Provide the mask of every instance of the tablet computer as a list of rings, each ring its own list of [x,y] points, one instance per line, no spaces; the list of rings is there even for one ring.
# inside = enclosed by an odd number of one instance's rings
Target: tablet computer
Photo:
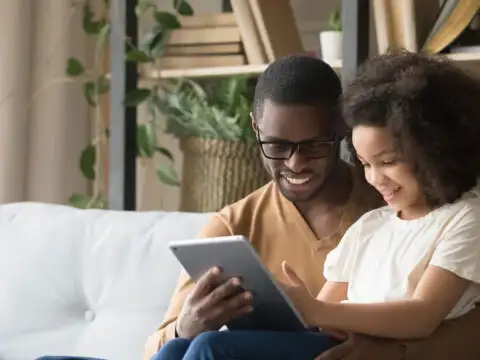
[[[308,330],[308,326],[276,280],[264,265],[255,250],[245,236],[229,236],[223,237],[188,240],[171,242],[168,246],[186,271],[195,282],[207,271],[216,266],[222,269],[222,280],[225,281],[233,277],[241,277],[243,290],[250,290],[253,294],[253,312],[233,320],[225,324],[229,330],[261,330],[299,332]]]

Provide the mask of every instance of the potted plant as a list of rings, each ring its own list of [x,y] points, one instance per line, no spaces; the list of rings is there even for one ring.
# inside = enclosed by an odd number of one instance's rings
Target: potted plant
[[[329,30],[320,32],[320,42],[322,59],[327,62],[331,62],[342,59],[342,27],[341,18],[339,10],[335,10],[330,14],[329,21]]]
[[[94,129],[94,134],[91,140],[85,147],[79,157],[79,166],[85,178],[92,182],[93,194],[72,194],[68,201],[73,206],[81,208],[108,208],[105,173],[108,161],[108,140],[109,128],[103,107],[105,103],[105,96],[109,93],[110,83],[106,67],[108,52],[108,37],[110,30],[108,15],[110,0],[95,4],[103,4],[103,8],[95,7],[88,0],[75,5],[83,13],[82,25],[84,31],[94,43],[94,58],[93,65],[88,67],[76,58],[70,57],[67,61],[65,72],[70,79],[78,81],[82,84],[85,98],[92,110]],[[172,31],[181,27],[178,16],[191,16],[195,13],[187,0],[172,0],[174,12],[161,10],[157,5],[150,1],[140,0],[135,10],[137,17],[139,21],[146,16],[152,16],[152,25],[148,32],[138,40],[138,47],[134,47],[126,38],[126,57],[128,61],[136,62],[140,66],[147,64],[156,64],[158,58],[162,56],[166,42]],[[173,156],[169,150],[157,143],[154,113],[148,122],[137,124],[137,155],[143,164],[147,161],[153,161],[154,155],[158,153],[168,158],[168,162],[158,165],[157,172],[158,176],[161,181],[170,185],[178,185],[178,180],[173,169]],[[138,88],[125,95],[124,106],[137,107],[143,104],[156,92],[156,88]]]
[[[181,203],[181,211],[216,211],[224,206],[240,199],[269,181],[269,176],[263,166],[251,123],[250,112],[253,99],[253,92],[248,78],[241,76],[233,76],[204,84],[187,79],[178,79],[157,90],[159,94],[152,99],[158,111],[163,114],[165,119],[164,128],[166,132],[172,134],[180,140],[180,147],[184,154],[184,160],[182,172]]]

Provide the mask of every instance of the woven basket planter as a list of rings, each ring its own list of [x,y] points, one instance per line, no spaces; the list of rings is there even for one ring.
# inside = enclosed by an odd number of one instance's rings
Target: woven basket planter
[[[229,204],[236,202],[268,182],[270,178],[262,163],[258,146],[248,146],[241,142],[207,139],[196,137],[191,137],[180,140],[180,146],[184,156],[181,189],[181,210],[191,212],[206,212],[217,211]]]

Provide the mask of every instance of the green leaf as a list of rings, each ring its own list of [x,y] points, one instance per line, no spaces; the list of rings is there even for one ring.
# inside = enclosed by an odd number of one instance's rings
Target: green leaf
[[[339,10],[334,10],[334,11],[330,13],[329,20],[329,25],[332,31],[342,31],[342,27],[341,16]]]
[[[97,47],[102,47],[107,41],[110,31],[111,28],[109,23],[104,22],[101,26],[101,27],[98,34],[98,38]]]
[[[125,106],[130,107],[136,107],[143,102],[147,100],[151,93],[151,89],[139,88],[131,91],[125,95],[124,104]]]
[[[194,11],[190,4],[189,4],[187,0],[174,0],[174,7],[177,11],[180,14],[186,16],[190,16],[194,15]]]
[[[164,51],[164,46],[170,34],[170,30],[164,29],[160,26],[156,26],[150,31],[144,35],[139,43],[139,47],[137,47],[151,58],[156,58],[162,56]]]
[[[68,59],[66,72],[68,76],[74,77],[82,75],[85,73],[85,69],[81,62],[77,59],[72,57]]]
[[[96,84],[96,86],[94,90],[94,94],[102,95],[108,93],[110,89],[110,80],[104,75],[102,75],[98,77]]]
[[[156,146],[156,140],[155,126],[150,123],[145,124],[139,124],[137,127],[137,152],[139,156],[144,157],[152,157],[154,154]]]
[[[130,61],[140,63],[150,62],[152,60],[151,59],[145,52],[138,50],[131,50],[127,52],[126,57],[127,61]]]
[[[104,209],[108,208],[108,203],[106,199],[105,199],[103,195],[99,194],[95,197],[82,194],[76,193],[69,196],[68,203],[72,206],[81,209]]]
[[[89,207],[89,208],[94,209],[107,209],[108,207],[108,201],[101,195],[96,198],[98,199],[94,199],[91,203]]]
[[[86,81],[84,84],[84,95],[89,105],[93,107],[97,106],[95,99],[96,95],[102,95],[108,93],[110,89],[110,80],[104,75],[100,75],[95,82],[91,81]]]
[[[249,143],[255,140],[254,134],[251,130],[250,105],[253,100],[253,95],[249,88],[248,79],[243,77],[235,77],[234,81],[229,80],[217,81],[212,83],[202,84],[192,80],[181,79],[164,83],[151,98],[152,104],[158,112],[163,115],[166,132],[178,137],[198,136],[204,138],[239,141]]]
[[[94,107],[95,105],[96,107],[96,102],[94,101],[95,91],[95,83],[92,81],[88,81],[84,83],[84,95],[89,105]]]
[[[90,180],[94,180],[95,178],[95,169],[94,169],[96,162],[96,149],[92,144],[88,144],[87,146],[82,152],[80,160],[80,168],[83,174],[86,178]]]
[[[150,8],[157,9],[157,5],[154,3],[150,1],[141,1],[135,8],[135,12],[137,16],[138,17],[142,17]]]
[[[174,160],[173,155],[169,150],[163,147],[156,147],[155,150],[171,160],[172,161]]]
[[[152,39],[149,45],[149,51],[152,57],[160,57],[163,55],[164,51],[165,44],[170,34],[170,30],[163,30],[156,33],[156,34]]]
[[[91,9],[88,3],[86,3],[83,7],[83,28],[86,33],[90,35],[94,35],[99,34],[106,22],[104,19],[100,20],[95,20],[94,17],[94,13]]]
[[[160,164],[157,168],[157,174],[160,180],[167,185],[174,186],[179,186],[180,184],[178,177],[172,165],[173,164]]]
[[[176,29],[181,27],[180,23],[175,15],[169,12],[165,11],[156,11],[155,14],[155,18],[158,24],[164,29]]]
[[[68,202],[71,206],[82,209],[86,209],[87,208],[90,201],[90,199],[87,195],[75,193],[76,194],[73,194],[69,197]]]

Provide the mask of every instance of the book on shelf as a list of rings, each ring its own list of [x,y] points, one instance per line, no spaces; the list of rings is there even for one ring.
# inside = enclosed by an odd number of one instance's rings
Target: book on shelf
[[[249,64],[264,64],[267,62],[267,58],[263,44],[259,33],[257,24],[255,22],[250,4],[248,0],[230,0],[232,10],[238,25],[244,50]]]
[[[246,61],[236,17],[233,13],[209,13],[191,16],[179,16],[181,27],[172,31],[166,42],[163,56],[154,65],[145,68],[143,72],[148,73],[159,69],[164,70],[176,70],[198,68],[206,68],[244,65]]]
[[[373,5],[378,49],[381,54],[388,49],[402,48],[414,52],[423,51],[431,53],[439,53],[449,48],[467,28],[477,13],[480,5],[480,0],[437,0],[374,0]]]
[[[197,55],[193,56],[163,56],[159,61],[159,67],[162,69],[187,69],[196,68],[213,67],[236,66],[247,64],[246,63],[244,55]]]
[[[242,45],[240,41],[235,43],[208,44],[200,45],[167,45],[165,48],[165,55],[168,56],[198,55],[225,55],[242,54]]]
[[[304,50],[299,31],[297,27],[292,7],[289,0],[243,0],[249,2],[252,13],[261,39],[266,53],[268,62],[273,61],[283,56],[303,52]]]
[[[437,13],[439,8],[439,0],[373,0],[373,7],[378,50],[381,54],[389,49],[395,49],[402,48],[414,52],[419,51],[426,39],[430,30],[435,22]]]
[[[173,30],[169,38],[165,44],[169,45],[204,44],[236,43],[241,41],[239,28],[236,26],[226,26],[224,27],[216,27],[194,28],[181,28]]]
[[[196,14],[193,16],[179,16],[179,21],[181,25],[181,28],[194,28],[217,27],[226,27],[237,26],[237,21],[233,13],[229,12],[223,13],[208,13]]]
[[[294,53],[299,53],[304,51],[291,6],[289,0],[230,0],[232,7],[232,13],[218,13],[200,14],[189,17],[179,16],[181,28],[173,30],[166,42],[164,54],[155,66],[155,70],[179,70],[235,67],[239,68],[244,65],[262,66],[282,56]],[[146,74],[154,69],[145,68]]]
[[[439,53],[456,40],[467,28],[470,23],[477,13],[480,5],[480,1],[476,0],[444,0],[434,25],[430,33],[423,46],[423,50],[432,53]]]

